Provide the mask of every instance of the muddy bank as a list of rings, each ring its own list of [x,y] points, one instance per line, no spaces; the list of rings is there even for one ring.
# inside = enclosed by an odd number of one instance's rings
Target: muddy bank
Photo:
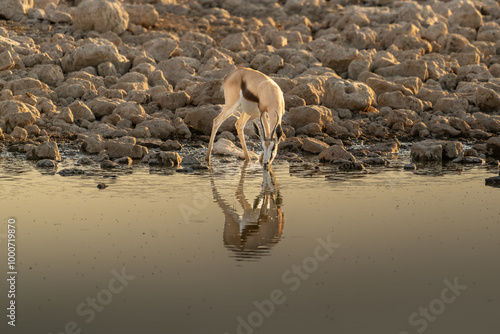
[[[154,165],[173,167],[182,166],[182,161],[201,166],[213,119],[220,111],[224,102],[221,86],[223,77],[238,66],[251,67],[271,76],[284,91],[287,113],[282,121],[286,140],[280,144],[279,157],[293,163],[320,162],[348,170],[360,170],[369,165],[389,165],[391,156],[408,149],[413,163],[451,161],[457,163],[498,165],[500,154],[500,71],[498,51],[500,7],[496,1],[439,1],[417,2],[375,1],[265,0],[248,3],[239,0],[219,1],[113,1],[7,0],[0,10],[0,100],[0,143],[2,150],[23,153],[30,160],[62,160],[59,145],[70,143],[99,162],[103,168],[114,168],[116,164],[130,164],[132,160]],[[230,117],[221,128],[213,152],[234,159],[242,156],[234,126],[237,117]],[[245,129],[251,150],[259,150],[252,124]]]

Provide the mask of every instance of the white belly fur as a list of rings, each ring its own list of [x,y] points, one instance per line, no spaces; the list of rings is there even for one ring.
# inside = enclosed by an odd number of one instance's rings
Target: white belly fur
[[[243,97],[241,89],[240,91],[240,101],[241,109],[239,110],[243,111],[249,115],[251,120],[252,119],[259,118],[260,116],[260,111],[258,107],[258,104],[247,100]]]

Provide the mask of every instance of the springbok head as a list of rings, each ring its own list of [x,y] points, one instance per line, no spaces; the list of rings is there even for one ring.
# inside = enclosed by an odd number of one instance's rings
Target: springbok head
[[[258,134],[261,141],[263,151],[260,157],[260,162],[264,168],[268,168],[272,163],[277,153],[279,143],[282,138],[283,134],[280,119],[278,112],[276,112],[276,123],[268,135],[265,130],[271,127],[264,127],[263,117],[267,117],[265,121],[269,126],[269,119],[268,115],[264,116],[264,113],[261,114],[260,119],[260,127],[254,122],[255,132]]]

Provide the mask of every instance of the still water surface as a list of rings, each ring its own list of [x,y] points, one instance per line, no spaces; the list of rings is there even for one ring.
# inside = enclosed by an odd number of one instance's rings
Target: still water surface
[[[10,216],[17,220],[18,273],[18,317],[15,331],[2,320],[1,327],[17,333],[145,333],[290,333],[498,333],[500,304],[500,226],[499,189],[484,186],[484,179],[495,172],[482,167],[438,170],[426,173],[383,168],[351,173],[292,166],[284,162],[275,163],[273,173],[263,173],[259,166],[234,163],[216,165],[212,173],[183,174],[136,165],[124,172],[100,172],[93,175],[66,177],[35,169],[31,163],[8,157],[0,158],[1,248],[6,249],[6,221]],[[2,282],[2,306],[8,303]],[[105,182],[109,187],[98,191],[96,184]],[[1,256],[1,267],[5,268],[6,256]]]

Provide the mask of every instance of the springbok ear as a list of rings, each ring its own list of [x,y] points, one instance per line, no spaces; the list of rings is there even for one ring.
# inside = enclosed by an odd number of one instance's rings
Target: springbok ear
[[[254,130],[258,137],[261,138],[260,131],[258,125],[254,122],[253,121]]]
[[[283,135],[284,135],[282,129],[281,124],[278,124],[276,128],[276,138],[279,140],[277,141],[281,140]]]

